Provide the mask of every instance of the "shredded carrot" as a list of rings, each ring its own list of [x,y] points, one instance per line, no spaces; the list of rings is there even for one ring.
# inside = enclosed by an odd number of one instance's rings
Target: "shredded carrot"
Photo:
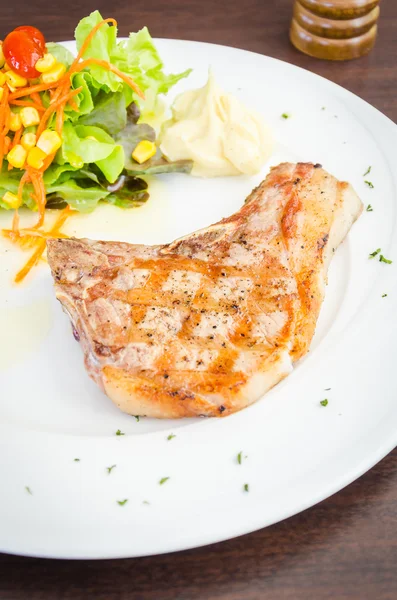
[[[6,121],[7,117],[7,110],[9,110],[8,102],[9,90],[7,86],[5,86],[2,98],[0,104],[0,169],[1,171],[5,151],[4,146],[4,141],[5,137],[8,132]]]
[[[14,137],[11,144],[11,148],[12,148],[18,144],[19,144],[20,141],[22,136],[23,130],[22,126],[21,128],[16,131],[14,135]]]
[[[31,95],[32,93],[44,91],[57,87],[59,82],[54,82],[46,84],[38,84],[33,86],[29,86],[22,88],[20,88],[11,94],[10,95],[10,100],[16,99],[22,97]]]
[[[82,87],[80,87],[71,91],[67,94],[63,96],[49,106],[46,110],[42,116],[36,132],[38,138],[44,130],[46,126],[48,120],[53,112],[55,112],[58,108],[67,103],[68,100],[74,96],[82,91]]]
[[[77,104],[74,100],[70,99],[68,103],[69,105],[75,112],[79,112],[79,108]]]
[[[42,106],[44,105],[40,104],[38,104],[34,102],[30,102],[21,100],[11,100],[9,104],[18,106],[27,107],[31,107],[36,108],[39,112],[47,110]]]
[[[78,72],[82,70],[91,64],[95,64],[101,66],[106,69],[112,72],[122,79],[128,85],[135,91],[140,98],[145,99],[145,97],[142,91],[132,78],[126,75],[116,67],[106,61],[99,59],[93,58],[89,58],[84,60],[74,67],[73,72]],[[69,74],[72,69],[70,66]]]
[[[45,250],[46,246],[46,239],[49,237],[58,237],[60,229],[63,225],[72,212],[72,211],[69,205],[64,209],[62,210],[57,219],[55,223],[48,233],[48,235],[39,241],[37,248],[33,254],[21,270],[17,274],[15,278],[15,282],[18,283],[22,281],[34,266],[36,266]]]
[[[88,49],[91,42],[96,33],[104,24],[108,23],[112,23],[117,28],[117,22],[114,18],[109,18],[101,21],[94,27],[86,38],[70,68],[73,71],[74,68],[83,56]]]
[[[35,103],[43,108],[44,108],[43,104],[42,99],[38,92],[32,92],[34,93],[30,93],[30,96]]]

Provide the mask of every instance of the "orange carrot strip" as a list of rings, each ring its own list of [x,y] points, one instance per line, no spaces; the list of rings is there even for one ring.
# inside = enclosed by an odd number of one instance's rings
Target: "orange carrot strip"
[[[79,108],[77,104],[77,103],[72,100],[69,100],[68,105],[69,103],[69,105],[74,111],[79,112]]]
[[[22,281],[30,271],[39,261],[46,247],[46,239],[45,239],[39,241],[38,247],[22,269],[18,272],[15,278],[15,282],[18,283]],[[54,225],[49,232],[55,237],[59,230],[65,222],[72,212],[68,205],[66,208],[62,210],[57,220]]]
[[[62,131],[64,120],[64,110],[65,104],[61,104],[58,108],[57,110],[56,117],[56,131],[61,138],[62,135]]]
[[[58,99],[57,101],[52,103],[46,110],[44,114],[42,115],[41,120],[36,133],[37,137],[38,138],[45,128],[48,120],[51,115],[57,108],[63,104],[66,104],[67,101],[75,95],[81,92],[82,87],[80,87],[71,91],[67,94]]]
[[[86,38],[70,68],[73,72],[75,66],[77,65],[87,50],[93,38],[98,30],[105,24],[111,22],[117,28],[117,22],[114,18],[109,18],[103,20],[94,27]]]
[[[0,170],[1,170],[5,152],[4,145],[4,140],[7,133],[8,129],[6,122],[6,115],[9,110],[8,101],[9,93],[9,89],[6,85],[3,89],[4,89],[2,98],[0,104]]]
[[[18,144],[19,144],[20,141],[22,136],[23,131],[23,127],[20,128],[20,129],[15,132],[14,137],[11,144],[11,148],[12,148]]]
[[[21,97],[28,96],[34,93],[48,90],[52,88],[57,87],[59,82],[54,82],[46,84],[39,84],[32,86],[21,88],[10,94],[10,100],[16,99]]]
[[[9,150],[11,143],[11,138],[8,136],[4,136],[4,154],[7,154]]]
[[[31,102],[19,100],[10,100],[10,104],[13,105],[27,107],[32,107],[37,109],[39,112],[47,110],[43,107],[43,105],[36,104],[35,102]]]
[[[43,108],[44,108],[41,96],[40,95],[38,92],[34,92],[30,94],[31,97],[34,102],[39,105]]]
[[[90,65],[93,64],[99,65],[115,74],[131,87],[137,94],[137,95],[143,99],[145,99],[145,97],[138,85],[134,82],[132,78],[126,75],[116,67],[106,61],[99,59],[89,58],[82,61],[82,62],[75,66],[73,72],[78,72]],[[70,70],[73,68],[71,66]]]

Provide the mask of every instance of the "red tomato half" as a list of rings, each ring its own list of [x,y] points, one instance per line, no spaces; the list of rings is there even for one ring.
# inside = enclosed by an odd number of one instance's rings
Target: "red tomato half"
[[[40,30],[32,26],[24,25],[26,26],[21,26],[17,27],[14,31],[24,31],[36,44],[41,51],[45,54],[45,40],[44,36]]]
[[[39,77],[40,73],[34,67],[38,59],[42,58],[45,52],[45,42],[44,37],[38,29],[28,26],[22,26],[8,34],[3,43],[3,52],[7,63],[15,72],[24,77],[29,79]]]

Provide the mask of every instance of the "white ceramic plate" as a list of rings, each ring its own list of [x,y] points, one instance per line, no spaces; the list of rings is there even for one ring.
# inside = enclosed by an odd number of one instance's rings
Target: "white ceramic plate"
[[[13,274],[27,257],[1,240],[0,321],[1,348],[0,373],[0,551],[48,557],[89,558],[131,557],[179,550],[211,543],[262,528],[305,509],[344,487],[386,455],[397,443],[397,327],[396,144],[396,126],[371,106],[343,89],[309,72],[264,56],[225,47],[182,41],[158,40],[158,46],[169,72],[194,67],[191,77],[178,85],[174,93],[203,84],[210,64],[220,84],[264,115],[277,140],[275,154],[259,176],[202,181],[185,175],[161,176],[151,183],[151,198],[145,206],[126,213],[112,207],[99,208],[94,214],[70,220],[69,234],[142,243],[163,243],[218,220],[239,208],[247,194],[267,173],[270,165],[285,160],[317,161],[338,178],[350,181],[373,212],[364,212],[335,257],[330,270],[328,291],[310,354],[297,365],[293,373],[255,405],[224,420],[138,421],[118,411],[86,375],[80,349],[72,337],[68,320],[55,299],[49,269],[43,262],[20,288],[11,284]],[[389,266],[367,256],[377,247],[395,262]],[[2,228],[9,224],[11,215],[0,214]],[[243,451],[242,465],[237,463],[238,452]],[[364,183],[365,178],[373,181],[373,190]],[[319,404],[325,397],[330,401],[326,408]],[[292,116],[286,121],[280,117],[285,111]],[[362,177],[370,164],[371,175]],[[109,475],[105,468],[117,465]],[[129,499],[122,507],[117,500]],[[119,428],[125,435],[114,435]],[[170,477],[162,486],[158,481]]]

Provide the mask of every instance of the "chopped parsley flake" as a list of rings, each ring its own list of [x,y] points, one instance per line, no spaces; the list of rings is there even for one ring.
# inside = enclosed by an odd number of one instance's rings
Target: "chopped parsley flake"
[[[167,436],[167,440],[169,441],[176,437],[176,435],[171,433],[171,434]]]
[[[393,261],[386,258],[381,254],[378,261],[383,262],[387,264],[392,264]]]
[[[330,391],[331,389],[332,388],[327,388],[323,391]]]
[[[365,180],[364,182],[369,188],[373,189],[374,187],[373,183],[371,181]]]
[[[326,110],[326,108],[324,105],[321,110],[324,110],[322,111]]]
[[[244,485],[244,490],[245,492],[249,492],[249,484],[247,483],[245,484]]]
[[[121,436],[126,434],[120,431],[122,430],[118,429],[116,432],[116,436]]]
[[[135,418],[138,423],[140,421],[140,417],[137,415],[135,415]]]
[[[367,208],[366,209],[367,212],[372,212],[373,210],[372,206],[370,205],[372,204],[368,204]]]
[[[80,458],[74,458],[74,462],[80,462]]]
[[[369,254],[369,257],[370,259],[375,257],[376,256],[381,252],[381,248],[376,249],[374,252],[373,252]]]
[[[30,495],[34,495],[33,494],[29,486],[25,486],[25,488],[26,492]]]
[[[291,115],[287,113],[284,113],[280,116],[284,119],[286,119],[290,118]]]
[[[125,500],[117,500],[117,502],[120,506],[124,506],[128,501],[128,499],[123,499]]]
[[[238,464],[240,464],[241,466],[242,462],[242,451],[240,451],[237,455],[237,460]]]
[[[387,297],[387,294],[386,293],[382,295],[382,298]]]
[[[369,166],[365,173],[363,175],[364,177],[370,173],[372,168],[373,167]]]
[[[325,407],[328,405],[328,401],[329,400],[325,399],[321,401],[320,400],[320,404]]]
[[[109,467],[106,467],[106,469],[109,475],[110,473],[111,475],[112,470],[118,465],[115,464]]]
[[[170,477],[163,477],[161,480],[160,478],[159,485],[163,485],[164,483],[170,479]]]
[[[146,500],[144,500],[143,503],[145,505],[150,505],[150,502]]]

